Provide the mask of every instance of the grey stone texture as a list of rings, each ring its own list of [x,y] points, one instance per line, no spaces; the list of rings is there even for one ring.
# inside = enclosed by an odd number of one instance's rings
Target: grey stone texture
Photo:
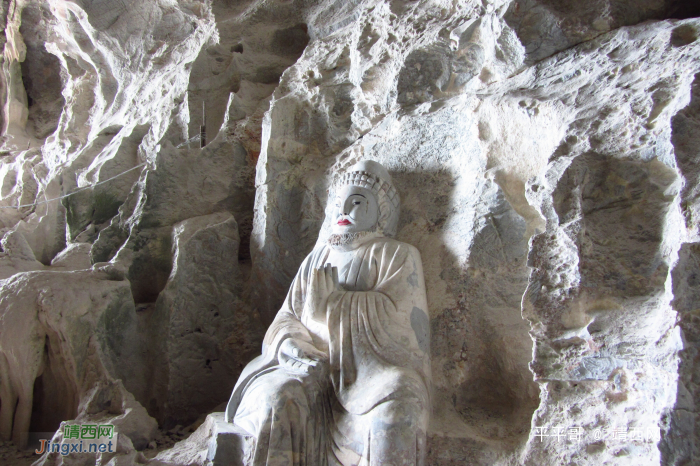
[[[22,443],[26,429],[57,429],[60,419],[119,416],[129,393],[143,410],[115,456],[100,464],[137,464],[147,461],[140,453],[156,419],[162,429],[188,424],[226,400],[241,369],[255,354],[304,257],[331,228],[324,221],[329,186],[358,160],[376,160],[388,168],[403,202],[396,239],[416,246],[423,258],[430,323],[434,404],[428,436],[428,464],[622,464],[693,464],[698,459],[697,398],[697,245],[700,241],[699,135],[700,12],[696,1],[421,0],[215,1],[187,0],[12,0],[0,3],[0,146],[0,365],[0,436]],[[161,464],[205,464],[214,423],[209,421],[183,452],[160,453]],[[115,409],[83,411],[95,389],[120,386],[103,392]],[[189,140],[198,134],[203,99],[207,107],[208,146]],[[582,429],[578,441],[557,435],[571,427]],[[54,386],[58,408],[44,395],[47,383]]]

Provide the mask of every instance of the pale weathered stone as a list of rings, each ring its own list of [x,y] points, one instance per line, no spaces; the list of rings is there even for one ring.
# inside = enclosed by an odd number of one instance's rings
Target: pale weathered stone
[[[164,424],[189,423],[218,404],[215,400],[225,399],[243,366],[243,362],[252,358],[258,351],[261,330],[255,321],[251,322],[249,307],[241,300],[241,280],[238,265],[238,246],[239,240],[236,221],[230,213],[223,212],[200,217],[194,217],[173,226],[173,245],[174,251],[173,268],[169,281],[157,300],[154,318],[164,318],[167,336],[164,340],[167,370],[165,374],[166,385],[162,387]]]
[[[211,461],[211,466],[224,466],[228,465],[235,466],[243,466],[250,463],[252,450],[253,438],[234,424],[227,422],[225,418],[225,413],[214,413],[209,416],[214,418],[215,422],[215,426],[212,433],[207,454],[207,460]]]
[[[12,326],[1,320],[2,342],[24,359],[44,345],[7,337],[58,328],[103,342],[91,348],[115,348],[98,325],[70,325],[74,310],[87,306],[89,316],[104,313],[106,303],[120,303],[132,353],[102,357],[103,373],[117,380],[162,424],[181,424],[220,403],[279,307],[302,260],[331,229],[325,221],[329,185],[358,160],[376,160],[388,168],[403,202],[396,239],[416,246],[423,258],[431,331],[432,376],[435,394],[427,447],[429,464],[681,464],[697,460],[694,343],[694,277],[699,228],[697,78],[700,67],[699,3],[688,0],[592,0],[584,3],[549,0],[386,0],[300,2],[164,0],[13,0],[1,4],[0,65],[0,277],[3,312],[55,301],[45,326],[32,310]],[[231,221],[194,224],[213,215],[233,215],[239,233],[238,264],[212,260],[234,238]],[[195,330],[215,323],[202,310],[212,302],[228,302],[230,320],[198,342]],[[51,363],[33,388],[27,376],[10,376],[26,398],[48,380],[70,378]],[[211,348],[226,348],[227,374],[204,378]],[[51,427],[68,414],[39,400],[31,409]],[[585,429],[580,442],[539,435],[569,425]],[[208,144],[203,151],[192,138],[200,130],[202,101],[206,101]],[[191,239],[174,249],[173,229],[190,221]],[[137,452],[125,447],[112,463],[140,462]],[[209,257],[204,263],[174,267],[182,257]],[[651,429],[656,437],[630,438],[638,427]],[[81,398],[104,376],[86,379]],[[199,240],[222,233],[222,245]],[[206,433],[192,450],[209,448]],[[598,430],[607,429],[612,437],[595,439]],[[228,324],[240,327],[224,338]],[[207,299],[191,298],[207,289]],[[189,317],[202,315],[203,327]],[[226,282],[234,269],[240,278]]]
[[[2,369],[1,434],[5,440],[11,438],[20,445],[25,445],[33,411],[38,413],[39,424],[34,426],[35,431],[46,432],[56,428],[60,421],[73,418],[80,413],[79,404],[99,384],[119,378],[125,381],[127,387],[138,386],[143,375],[136,375],[143,370],[134,364],[142,346],[135,333],[136,317],[128,282],[104,272],[60,272],[43,271],[18,274],[4,281],[0,298],[3,324],[0,336],[0,362]],[[132,396],[122,388],[122,398]],[[126,405],[119,409],[132,410],[131,406]]]
[[[224,419],[224,413],[219,412],[208,415],[200,427],[187,439],[177,443],[174,447],[158,454],[149,464],[156,466],[193,466],[246,465],[250,459],[249,454],[252,450],[252,437]]]
[[[64,267],[70,270],[81,270],[91,268],[92,264],[90,258],[90,252],[92,245],[88,243],[70,243],[66,248],[53,258],[51,265],[55,267]]]

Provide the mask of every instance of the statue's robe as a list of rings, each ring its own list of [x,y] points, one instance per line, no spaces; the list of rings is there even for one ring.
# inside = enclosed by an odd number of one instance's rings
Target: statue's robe
[[[225,416],[257,437],[253,465],[336,465],[379,464],[377,451],[388,448],[402,451],[400,464],[422,464],[425,452],[425,435],[430,407],[429,325],[425,288],[420,254],[415,247],[389,238],[371,238],[352,251],[338,253],[325,244],[319,245],[307,256],[294,279],[286,299],[265,336],[262,354],[247,365],[236,384]],[[327,371],[320,375],[297,374],[279,364],[277,355],[280,344],[287,338],[306,341],[328,354]],[[348,255],[331,265],[344,264],[339,271],[339,280],[342,290],[331,294],[324,313],[317,311],[314,317],[304,305],[312,271],[328,263],[329,256],[338,258],[338,254]],[[403,430],[398,437],[409,435],[412,445],[383,445],[381,429]]]

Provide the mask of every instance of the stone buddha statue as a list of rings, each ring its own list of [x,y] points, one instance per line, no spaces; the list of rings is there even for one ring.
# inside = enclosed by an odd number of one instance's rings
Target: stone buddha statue
[[[430,403],[429,323],[421,256],[415,247],[389,238],[396,233],[399,211],[399,198],[386,169],[376,162],[365,161],[357,164],[341,177],[329,201],[334,203],[331,235],[327,241],[319,243],[301,264],[283,304],[266,334],[261,354],[245,367],[234,389],[226,411],[226,418],[255,437],[252,465],[259,465],[420,465],[424,463]]]

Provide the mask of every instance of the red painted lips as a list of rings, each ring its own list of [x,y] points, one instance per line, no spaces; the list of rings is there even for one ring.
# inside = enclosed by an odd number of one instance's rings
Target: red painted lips
[[[336,223],[339,225],[343,225],[343,226],[352,224],[353,223],[346,219],[342,219]]]

